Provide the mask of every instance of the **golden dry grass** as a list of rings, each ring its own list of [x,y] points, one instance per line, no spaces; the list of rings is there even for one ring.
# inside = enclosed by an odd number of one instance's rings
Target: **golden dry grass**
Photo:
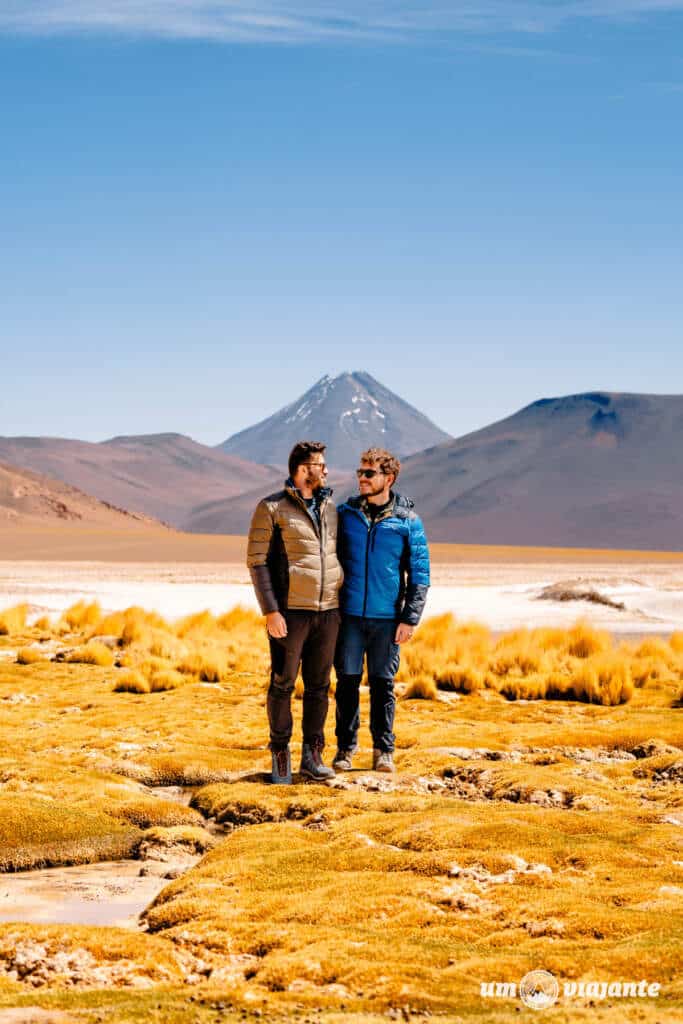
[[[69,654],[66,660],[71,663],[79,663],[104,667],[110,667],[114,662],[114,655],[111,649],[102,643],[95,641],[90,641]]]
[[[17,653],[17,663],[23,665],[31,665],[46,660],[44,656],[39,649],[32,647],[22,647]]]
[[[25,627],[28,610],[28,605],[24,604],[18,604],[0,612],[0,636],[16,635],[20,633]]]
[[[166,887],[146,915],[151,932],[121,937],[115,930],[61,926],[61,940],[109,963],[118,948],[155,984],[153,998],[110,991],[97,997],[111,1021],[213,1021],[211,998],[232,1002],[237,1020],[243,1009],[259,1005],[267,1018],[291,1019],[298,1005],[321,1021],[385,1021],[388,1008],[428,1010],[446,1020],[507,1021],[516,1005],[485,1005],[478,995],[480,979],[518,980],[529,968],[543,966],[563,979],[652,977],[664,986],[661,1000],[561,1007],[545,1012],[550,1021],[671,1022],[681,1018],[683,991],[678,976],[683,950],[680,835],[683,805],[676,765],[683,760],[683,720],[673,706],[681,688],[681,648],[676,639],[621,646],[581,625],[572,630],[528,630],[494,638],[485,628],[443,617],[424,624],[405,648],[396,723],[398,776],[386,779],[396,790],[375,793],[361,782],[372,779],[367,694],[362,695],[361,749],[341,791],[311,784],[274,788],[262,783],[269,762],[264,701],[268,659],[262,619],[245,611],[169,623],[138,609],[105,623],[86,621],[61,638],[66,647],[85,647],[98,634],[120,639],[115,655],[125,666],[54,662],[20,665],[0,659],[0,841],[5,869],[134,855],[143,841],[178,843],[200,853],[213,844],[200,823],[212,816],[228,830],[195,868]],[[56,928],[16,924],[0,926],[0,967],[9,947],[27,941],[55,942]],[[175,956],[197,955],[213,972],[190,1005]],[[219,684],[207,686],[196,661],[193,672],[179,672],[180,659],[213,657],[218,651],[226,661]],[[83,1011],[94,1005],[87,992],[55,987],[49,1004]],[[153,795],[153,786],[193,786],[193,809]],[[41,631],[22,625],[16,637],[3,637],[0,647],[37,642]],[[26,992],[0,974],[0,1006]],[[154,692],[153,679],[179,673],[184,685]],[[654,739],[656,756],[634,758],[629,752]],[[294,762],[298,753],[300,706],[295,705]],[[519,860],[548,867],[548,871],[519,870]],[[174,965],[164,985],[154,965]],[[328,752],[334,741],[334,713],[327,723]]]
[[[411,643],[402,649],[402,663],[397,679],[408,686],[403,696],[436,697],[436,688],[471,693],[486,687],[497,691],[512,700],[565,699],[612,705],[626,702],[633,696],[634,687],[652,679],[674,679],[683,676],[683,653],[676,649],[677,639],[670,642],[661,639],[643,642],[637,648],[623,643],[617,647],[609,634],[579,622],[569,629],[547,628],[519,629],[496,638],[484,627],[475,623],[460,623],[451,615],[443,615],[425,622],[417,631]]]

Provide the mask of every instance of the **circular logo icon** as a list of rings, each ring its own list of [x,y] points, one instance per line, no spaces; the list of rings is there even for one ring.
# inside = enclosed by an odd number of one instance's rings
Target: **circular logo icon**
[[[528,1007],[538,1010],[549,1008],[556,1002],[559,995],[559,985],[557,980],[550,972],[543,970],[534,970],[527,973],[520,981],[519,992],[522,1002]]]

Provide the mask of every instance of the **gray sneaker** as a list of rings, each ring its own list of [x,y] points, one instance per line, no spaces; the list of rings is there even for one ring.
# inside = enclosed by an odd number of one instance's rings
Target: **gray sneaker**
[[[322,745],[319,743],[308,744],[304,743],[302,747],[302,752],[300,768],[300,773],[305,776],[317,781],[323,781],[329,779],[334,778],[335,774],[334,770],[324,765],[322,759]]]
[[[292,785],[291,762],[291,757],[289,748],[283,750],[271,752],[272,761],[271,780],[272,784],[281,784]]]
[[[352,768],[352,760],[354,752],[353,750],[338,749],[333,761],[332,766],[335,771],[350,771]]]
[[[373,770],[378,772],[391,773],[395,771],[395,767],[393,761],[392,752],[379,750],[375,748],[373,751]]]

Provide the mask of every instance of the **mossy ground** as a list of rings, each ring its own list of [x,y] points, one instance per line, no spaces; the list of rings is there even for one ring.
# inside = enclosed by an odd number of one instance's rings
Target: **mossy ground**
[[[227,832],[193,869],[167,886],[146,913],[147,931],[21,924],[0,925],[0,960],[20,943],[40,943],[51,950],[87,950],[97,963],[132,962],[150,989],[96,991],[55,979],[37,989],[5,977],[0,982],[0,1006],[37,1005],[78,1011],[79,1019],[117,1021],[208,1021],[250,1018],[373,1021],[434,1015],[449,1020],[508,1021],[521,1003],[480,997],[481,981],[518,981],[531,968],[545,968],[562,980],[658,980],[663,990],[658,999],[561,1002],[543,1014],[548,1021],[679,1021],[683,1015],[683,874],[682,709],[675,707],[681,688],[680,641],[630,650],[584,634],[512,635],[502,642],[440,620],[404,660],[403,696],[415,678],[432,673],[433,699],[400,699],[397,710],[397,772],[388,792],[374,791],[365,692],[362,699],[363,747],[340,789],[302,783],[274,790],[262,780],[269,761],[264,707],[267,648],[260,620],[243,612],[223,621],[197,616],[175,628],[141,612],[113,621],[81,608],[66,621],[37,629],[16,616],[0,650],[81,648],[96,635],[122,637],[111,665],[46,660],[27,665],[0,659],[0,852],[3,870],[134,856],[147,828],[195,828],[205,816],[223,823]],[[605,704],[597,691],[577,700],[511,700],[502,691],[565,665],[569,679],[590,656],[617,659],[617,690],[608,679]],[[116,692],[120,677],[134,669],[146,680],[185,661],[182,685],[155,692]],[[452,679],[439,689],[445,663],[480,670],[471,692]],[[194,786],[192,809],[155,796],[151,786]],[[487,677],[495,656],[507,687]],[[334,749],[333,713],[328,720],[328,752]],[[575,654],[579,640],[595,650]],[[218,681],[203,679],[213,664]],[[642,747],[657,739],[649,757]]]

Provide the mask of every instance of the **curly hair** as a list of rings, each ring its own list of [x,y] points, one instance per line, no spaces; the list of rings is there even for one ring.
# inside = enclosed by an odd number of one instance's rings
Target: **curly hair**
[[[378,463],[380,469],[383,473],[393,475],[395,479],[398,477],[401,466],[400,460],[385,449],[373,447],[367,450],[361,454],[361,462]]]

